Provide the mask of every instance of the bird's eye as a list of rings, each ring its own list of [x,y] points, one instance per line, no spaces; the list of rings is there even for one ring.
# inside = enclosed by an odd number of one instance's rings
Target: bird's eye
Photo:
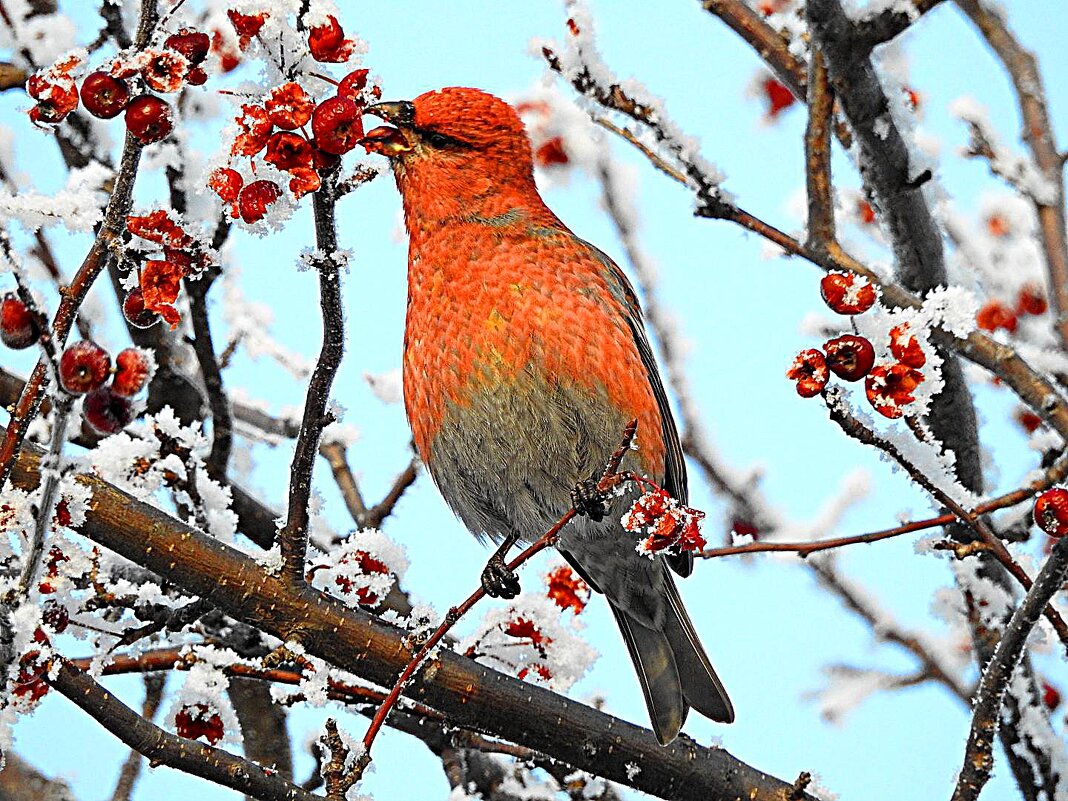
[[[426,135],[425,139],[426,143],[435,148],[442,148],[448,145],[451,141],[449,137],[437,132],[431,132]]]

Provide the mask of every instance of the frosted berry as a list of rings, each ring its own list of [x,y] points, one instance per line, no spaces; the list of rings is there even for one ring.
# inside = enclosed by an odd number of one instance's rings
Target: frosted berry
[[[914,335],[912,334],[908,323],[902,323],[891,329],[889,335],[891,353],[898,361],[910,367],[917,368],[923,367],[926,362],[926,356]]]
[[[40,328],[33,314],[27,306],[13,293],[7,293],[0,302],[0,339],[7,347],[18,350],[29,347],[40,337]]]
[[[122,308],[124,316],[129,323],[138,329],[146,329],[152,327],[160,320],[160,316],[155,312],[146,308],[144,296],[142,291],[139,287],[130,291],[124,299]]]
[[[231,168],[217,168],[209,176],[208,186],[224,201],[229,202],[236,201],[244,183],[241,174]]]
[[[240,216],[245,223],[254,223],[264,218],[269,205],[276,201],[281,193],[281,189],[273,181],[259,180],[247,185],[241,190],[238,201]]]
[[[305,138],[299,134],[287,131],[283,131],[273,134],[268,142],[264,160],[281,170],[288,171],[298,168],[311,168],[314,158],[312,145]]]
[[[72,394],[84,394],[102,386],[110,375],[111,365],[110,355],[96,343],[88,340],[82,340],[72,344],[65,349],[59,360],[59,378],[63,389]]]
[[[129,102],[130,96],[129,87],[125,80],[101,71],[96,71],[87,76],[82,83],[80,90],[81,101],[86,110],[94,116],[103,119],[111,119],[117,116],[124,110]]]
[[[126,348],[116,356],[116,371],[111,385],[111,389],[113,393],[122,397],[131,397],[141,391],[147,382],[151,369],[150,359],[141,348]]]
[[[312,128],[317,146],[324,151],[337,155],[342,155],[350,151],[358,144],[364,133],[360,108],[354,101],[341,97],[333,97],[325,100],[316,107],[312,119]]]
[[[1043,701],[1044,705],[1051,711],[1056,710],[1060,705],[1062,700],[1061,695],[1058,689],[1047,681],[1042,682]]]
[[[176,51],[186,58],[190,65],[195,66],[200,65],[205,59],[209,52],[211,45],[211,40],[207,34],[193,29],[186,28],[168,37],[164,43],[166,47]]]
[[[168,136],[173,128],[173,117],[170,105],[159,98],[152,95],[141,95],[130,102],[126,108],[125,120],[128,131],[143,144],[149,144],[160,141]]]
[[[824,345],[825,359],[828,369],[840,378],[846,381],[857,381],[867,375],[873,367],[875,358],[875,351],[870,341],[863,337],[852,335],[844,335],[828,341]]]
[[[1068,534],[1068,489],[1058,487],[1047,490],[1039,495],[1034,504],[1033,517],[1037,526],[1050,536],[1058,538]]]
[[[166,50],[146,51],[150,57],[148,63],[141,69],[141,75],[147,85],[153,90],[164,93],[176,92],[182,87],[186,75],[190,67],[189,62],[177,52]]]
[[[853,273],[839,272],[831,272],[821,279],[821,295],[829,307],[838,314],[853,315],[865,312],[875,303],[876,295],[872,283],[862,276]]]
[[[865,382],[866,396],[877,412],[890,419],[897,419],[904,415],[904,407],[916,401],[913,392],[924,380],[923,374],[915,369],[900,363],[877,365],[868,375]]]
[[[106,435],[117,433],[133,420],[133,406],[129,400],[114,393],[110,387],[103,386],[86,395],[83,405],[83,419],[98,433]]]
[[[308,123],[315,108],[315,103],[303,88],[298,83],[288,82],[272,89],[264,105],[268,118],[273,125],[281,129],[290,130],[298,128]]]
[[[829,378],[828,366],[823,354],[819,351],[812,349],[807,349],[800,352],[786,373],[786,377],[796,382],[796,391],[801,397],[808,398],[819,394],[827,385]]]
[[[345,38],[343,29],[335,16],[329,15],[325,24],[312,27],[309,36],[309,49],[313,58],[319,62],[338,63],[346,61],[351,55],[354,49],[355,41]]]
[[[344,77],[338,85],[336,95],[353,101],[359,103],[363,101],[363,92],[367,85],[367,81],[369,73],[369,69],[357,69]],[[372,90],[372,94],[377,90],[380,95],[380,91],[376,87]]]

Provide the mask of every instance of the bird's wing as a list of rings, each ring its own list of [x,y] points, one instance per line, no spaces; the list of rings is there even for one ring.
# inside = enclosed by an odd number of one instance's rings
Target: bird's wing
[[[645,330],[642,311],[635,291],[628,278],[609,256],[595,246],[583,240],[579,240],[605,268],[605,274],[612,292],[628,309],[627,320],[657,402],[662,422],[663,438],[666,446],[664,489],[683,504],[688,503],[688,483],[683,451],[679,435],[654,355]],[[693,556],[690,551],[667,557],[673,570],[681,576],[689,576],[693,568]]]

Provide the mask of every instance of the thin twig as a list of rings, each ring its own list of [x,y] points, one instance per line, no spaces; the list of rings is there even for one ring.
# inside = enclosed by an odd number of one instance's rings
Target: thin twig
[[[331,387],[342,358],[344,346],[344,330],[341,293],[341,274],[336,230],[334,189],[336,180],[336,171],[324,176],[322,187],[312,195],[318,258],[316,265],[319,276],[321,306],[324,332],[321,352],[309,384],[301,426],[290,470],[287,521],[277,538],[282,552],[284,576],[295,586],[301,585],[304,580],[312,473],[322,431],[334,418],[327,410]]]
[[[481,586],[460,604],[451,608],[442,622],[410,660],[395,682],[385,700],[374,716],[363,740],[364,751],[357,758],[357,772],[361,775],[371,761],[371,750],[376,737],[399,698],[404,688],[414,675],[417,669],[451,629],[474,605],[486,595],[485,589]],[[607,461],[596,487],[599,492],[607,492],[619,484],[623,477],[618,474],[619,466],[634,440],[637,428],[637,420],[631,420],[625,428],[620,444]],[[548,531],[507,564],[507,570],[514,571],[539,552],[556,543],[559,534],[578,513],[573,506],[566,511]]]

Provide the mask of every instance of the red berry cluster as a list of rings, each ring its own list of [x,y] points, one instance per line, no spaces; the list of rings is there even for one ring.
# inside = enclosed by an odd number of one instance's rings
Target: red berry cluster
[[[699,523],[705,516],[703,512],[681,504],[666,491],[646,479],[640,480],[647,488],[622,518],[622,524],[627,531],[647,535],[639,542],[639,551],[650,555],[664,551],[678,552],[702,550],[707,543],[699,531]]]
[[[392,572],[383,562],[362,550],[358,550],[346,555],[339,560],[338,564],[357,564],[362,575],[388,575]],[[357,587],[351,579],[343,575],[335,576],[335,581],[341,593],[347,595],[354,592],[360,605],[372,607],[376,606],[380,600],[378,594],[366,587]]]
[[[322,174],[335,168],[341,156],[355,148],[364,136],[362,117],[365,106],[382,94],[376,86],[368,86],[368,69],[359,69],[350,73],[337,84],[336,94],[317,102],[297,82],[287,82],[270,90],[261,103],[243,104],[236,121],[241,131],[231,145],[231,164],[212,171],[207,185],[225,202],[229,203],[231,216],[251,224],[263,219],[271,205],[281,197],[282,189],[275,181],[261,179],[247,183],[242,175],[232,164],[235,157],[246,156],[254,159],[261,154],[264,161],[289,175],[288,188],[296,200],[320,187]]]
[[[137,328],[151,328],[161,317],[174,329],[182,319],[174,305],[180,293],[182,278],[197,273],[213,264],[213,257],[206,247],[183,229],[181,225],[165,210],[156,210],[148,214],[128,216],[126,223],[129,233],[158,246],[162,253],[143,262],[139,270],[139,286],[130,291],[123,302],[124,317]]]
[[[976,324],[980,329],[992,332],[1002,329],[1015,334],[1019,317],[1026,315],[1040,316],[1048,311],[1048,303],[1041,289],[1032,284],[1027,284],[1019,290],[1016,304],[1014,308],[997,299],[991,299],[980,308],[976,315]]]
[[[919,370],[926,362],[926,356],[907,322],[893,327],[889,333],[889,350],[895,361],[875,366],[875,349],[867,338],[855,335],[844,335],[825,342],[822,350],[807,349],[800,352],[786,373],[786,377],[796,382],[796,391],[802,397],[812,397],[821,393],[828,384],[831,372],[844,381],[865,380],[865,393],[874,409],[891,420],[904,415],[903,407],[915,401],[914,391],[925,378]],[[845,315],[861,314],[871,308],[877,297],[871,281],[852,273],[835,272],[827,275],[821,280],[821,295],[832,311]]]
[[[80,62],[72,57],[40,71],[27,81],[27,91],[38,103],[29,113],[35,123],[57,124],[78,106],[79,97],[87,112],[101,119],[113,119],[123,112],[127,130],[143,144],[159,142],[173,131],[173,113],[170,104],[153,94],[132,92],[130,81],[135,81],[156,92],[171,93],[179,91],[186,85],[199,86],[206,82],[208,76],[202,66],[211,48],[211,40],[206,33],[187,28],[168,36],[161,48],[148,48],[131,56],[118,58],[106,69],[96,70],[85,77],[78,90],[70,73]]]
[[[537,623],[526,617],[520,616],[513,620],[501,625],[501,630],[509,636],[528,642],[543,659],[547,661],[547,652],[546,647],[554,641],[538,627]],[[521,669],[517,675],[523,681],[533,672],[542,679],[550,681],[553,677],[552,671],[545,664],[533,662]]]
[[[133,406],[130,399],[144,388],[150,376],[152,362],[146,352],[138,348],[127,348],[119,353],[112,368],[111,358],[107,351],[89,340],[81,340],[67,347],[60,356],[58,369],[60,386],[70,395],[85,395],[82,413],[84,420],[100,434],[114,434],[133,421]]]
[[[190,739],[202,738],[210,745],[214,745],[221,741],[225,733],[224,725],[218,712],[202,703],[184,705],[175,715],[175,731],[181,736]]]

